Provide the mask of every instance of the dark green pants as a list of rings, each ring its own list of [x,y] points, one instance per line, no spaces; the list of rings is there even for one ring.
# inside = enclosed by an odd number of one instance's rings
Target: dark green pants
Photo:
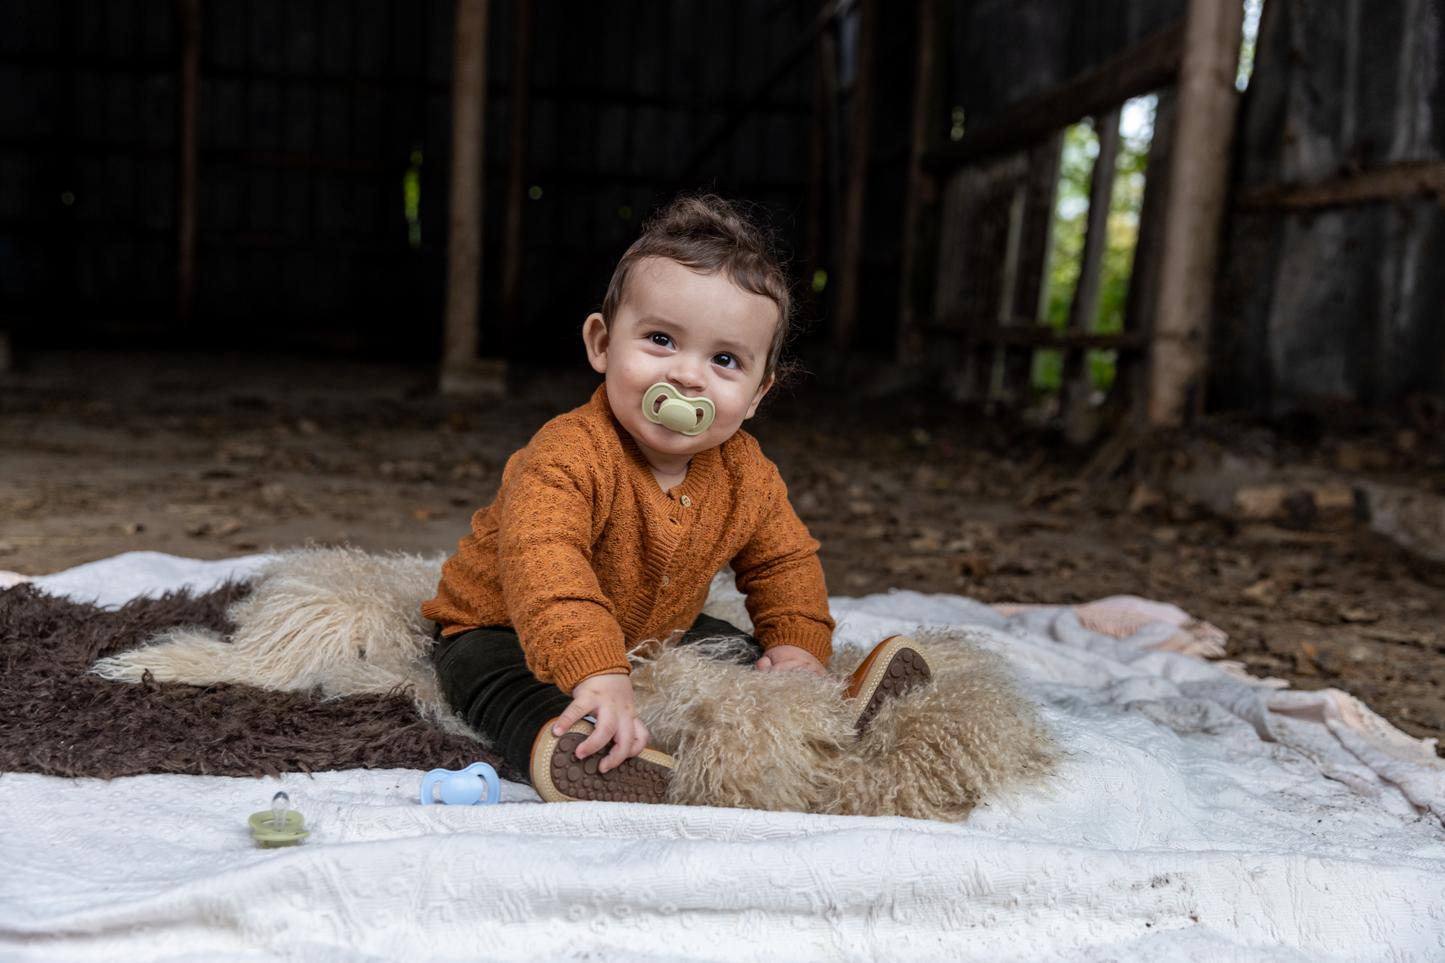
[[[431,653],[444,696],[450,705],[471,726],[489,739],[508,764],[524,778],[528,778],[531,747],[544,724],[563,713],[572,700],[555,685],[540,681],[529,671],[517,633],[511,627],[484,627],[438,640]],[[684,645],[722,636],[743,639],[750,645],[743,662],[753,664],[764,653],[760,644],[740,629],[722,620],[701,615],[676,644]]]

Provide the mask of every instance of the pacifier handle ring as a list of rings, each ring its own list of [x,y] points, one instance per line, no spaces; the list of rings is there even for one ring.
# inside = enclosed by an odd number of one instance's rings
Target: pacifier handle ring
[[[494,805],[500,803],[500,779],[494,768],[489,764],[482,762],[470,764],[463,772],[479,775],[484,779],[487,789],[485,799],[479,799],[475,805]]]
[[[442,768],[438,768],[430,771],[424,776],[420,791],[420,804],[425,805],[436,805],[432,790],[436,783],[442,779],[454,774],[453,771]]]

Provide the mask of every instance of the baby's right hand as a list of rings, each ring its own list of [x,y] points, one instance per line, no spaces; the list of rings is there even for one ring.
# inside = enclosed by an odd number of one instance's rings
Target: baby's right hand
[[[611,739],[614,743],[613,748],[601,762],[599,768],[604,773],[641,752],[646,747],[648,736],[646,726],[637,716],[630,676],[623,674],[608,674],[589,677],[573,687],[573,700],[553,726],[554,735],[560,736],[585,716],[590,715],[596,720],[594,731],[574,750],[578,758],[584,758],[604,747]]]

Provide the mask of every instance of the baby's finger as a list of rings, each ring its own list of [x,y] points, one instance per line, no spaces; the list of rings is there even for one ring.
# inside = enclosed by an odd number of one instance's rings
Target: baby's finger
[[[557,719],[552,728],[552,732],[556,736],[564,735],[568,729],[579,721],[586,715],[588,710],[575,698]]]
[[[755,665],[756,671],[766,672],[773,668],[774,663],[770,656],[764,655],[759,659]]]
[[[593,732],[574,750],[578,758],[583,758],[601,749],[613,738],[617,729],[616,724],[610,714],[605,712],[599,714]]]
[[[607,756],[608,763],[606,769],[614,768],[622,762],[639,754],[646,745],[646,728],[635,716],[631,721],[619,726],[613,749]]]
[[[618,736],[611,750],[599,765],[599,769],[604,772],[611,771],[636,753],[630,749],[633,739],[631,735],[624,739],[620,730]]]

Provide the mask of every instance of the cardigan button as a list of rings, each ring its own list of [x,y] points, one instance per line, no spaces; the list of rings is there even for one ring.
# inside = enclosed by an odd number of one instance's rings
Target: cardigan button
[[[670,580],[669,576],[663,576],[661,580],[661,586],[665,587],[669,584]]]
[[[683,495],[680,500],[683,507],[691,507],[691,501],[689,496]]]

